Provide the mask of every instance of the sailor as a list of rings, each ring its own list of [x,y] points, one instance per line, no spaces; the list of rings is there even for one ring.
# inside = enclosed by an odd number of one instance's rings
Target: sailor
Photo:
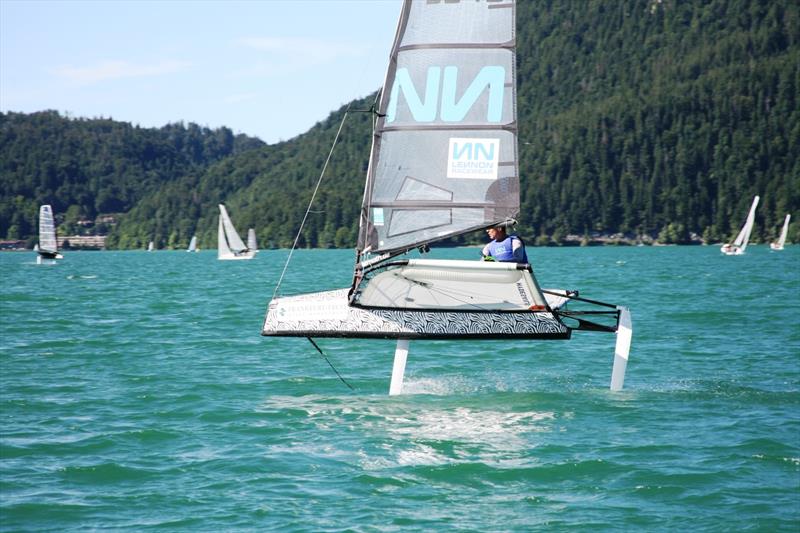
[[[488,228],[486,231],[491,240],[482,250],[482,260],[487,261],[511,262],[522,263],[528,263],[528,259],[523,241],[515,234],[507,235],[507,225],[504,223]]]

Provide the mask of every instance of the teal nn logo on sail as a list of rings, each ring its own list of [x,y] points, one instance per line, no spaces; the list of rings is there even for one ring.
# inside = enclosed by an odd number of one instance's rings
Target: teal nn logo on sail
[[[498,176],[499,139],[455,138],[449,138],[449,144],[447,170],[447,178],[486,179],[496,180]]]

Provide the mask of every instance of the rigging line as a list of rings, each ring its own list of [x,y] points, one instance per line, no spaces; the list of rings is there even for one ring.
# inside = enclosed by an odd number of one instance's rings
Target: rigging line
[[[330,150],[322,169],[305,214],[303,218],[281,274],[274,290],[272,298],[274,299],[277,295],[293,255],[293,253],[298,243],[312,206],[319,189],[328,165],[350,109],[351,102],[346,109],[334,139]]]
[[[437,293],[454,299],[466,305],[468,305],[480,311],[497,311],[495,309],[470,302],[463,299],[470,296],[469,292],[463,291],[459,292],[454,289],[444,289],[436,287],[429,287],[428,290],[432,293]],[[508,300],[503,300],[498,303],[506,303],[511,304]],[[475,294],[480,295],[480,293],[472,293]]]
[[[326,361],[336,374],[343,383],[353,391],[355,391],[354,387],[351,386],[341,375],[316,343],[311,337],[306,337],[309,341]]]
[[[370,150],[370,156],[368,166],[363,199],[362,204],[362,213],[365,208],[368,214],[372,208],[371,199],[368,192],[371,186],[371,176],[373,160],[373,151],[375,147],[375,136],[378,120],[382,115],[376,111],[371,115],[372,123],[372,129],[373,141]],[[371,108],[373,110],[379,109],[384,88],[380,88],[376,93]],[[363,217],[359,218],[359,232],[360,234]],[[362,254],[362,250],[358,250],[358,262]],[[367,222],[369,218],[367,214]]]

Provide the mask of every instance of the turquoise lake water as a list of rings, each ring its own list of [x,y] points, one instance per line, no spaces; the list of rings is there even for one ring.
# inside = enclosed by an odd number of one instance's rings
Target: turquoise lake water
[[[753,245],[743,257],[725,257],[714,247],[530,248],[529,254],[542,287],[578,288],[584,296],[631,307],[635,330],[624,392],[608,391],[615,336],[601,333],[576,333],[570,341],[411,342],[404,395],[388,397],[394,341],[319,339],[318,343],[355,390],[350,392],[305,339],[262,338],[258,332],[288,251],[262,251],[254,261],[219,262],[215,252],[74,252],[56,266],[36,265],[34,253],[0,253],[0,531],[152,530],[355,531],[456,530],[460,531],[597,530],[800,530],[800,245],[778,253]],[[282,286],[283,295],[349,286],[353,256],[351,250],[300,250],[295,253]],[[476,258],[475,248],[435,251],[433,257]]]

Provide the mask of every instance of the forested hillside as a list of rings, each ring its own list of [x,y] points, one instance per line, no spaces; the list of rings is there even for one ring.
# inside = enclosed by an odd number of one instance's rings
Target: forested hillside
[[[668,0],[597,2],[521,2],[519,12],[519,104],[523,200],[531,231],[558,237],[570,232],[601,231],[661,234],[664,240],[687,240],[690,230],[712,241],[730,238],[742,223],[755,193],[761,195],[755,239],[773,236],[787,212],[797,212],[800,202],[800,4],[793,1],[720,0],[683,2]]]
[[[800,8],[795,1],[722,0],[681,2],[675,0],[557,1],[518,3],[518,80],[522,201],[520,233],[533,243],[563,242],[567,235],[610,234],[647,235],[665,242],[689,242],[693,233],[712,243],[730,238],[742,223],[754,194],[761,195],[754,240],[773,239],[786,212],[796,214],[800,205]],[[81,230],[75,222],[107,213],[119,213],[117,225],[99,228],[110,231],[109,247],[134,248],[154,239],[160,247],[183,247],[196,232],[203,247],[216,246],[217,203],[225,201],[238,228],[256,227],[261,245],[290,246],[344,113],[343,107],[306,133],[288,141],[270,146],[224,129],[211,131],[193,125],[146,129],[106,119],[69,119],[52,112],[0,115],[0,238],[27,238],[35,235],[38,204],[51,202],[60,218],[62,234]],[[370,141],[370,115],[350,112],[301,241],[301,246],[353,246]],[[351,109],[368,109],[373,96],[352,103]],[[484,236],[474,235],[461,242],[480,241]],[[789,239],[799,241],[795,223]]]
[[[93,221],[101,214],[122,218],[145,198],[181,177],[203,175],[212,163],[265,146],[261,140],[235,135],[227,128],[212,130],[194,125],[171,124],[159,129],[146,129],[107,119],[68,119],[52,110],[28,115],[16,113],[0,114],[0,238],[23,239],[31,237],[37,233],[39,204],[51,203],[60,223],[59,233],[73,233],[81,231],[80,221]],[[101,225],[92,231],[107,231],[114,228]],[[184,194],[192,197],[192,190],[185,190]]]

